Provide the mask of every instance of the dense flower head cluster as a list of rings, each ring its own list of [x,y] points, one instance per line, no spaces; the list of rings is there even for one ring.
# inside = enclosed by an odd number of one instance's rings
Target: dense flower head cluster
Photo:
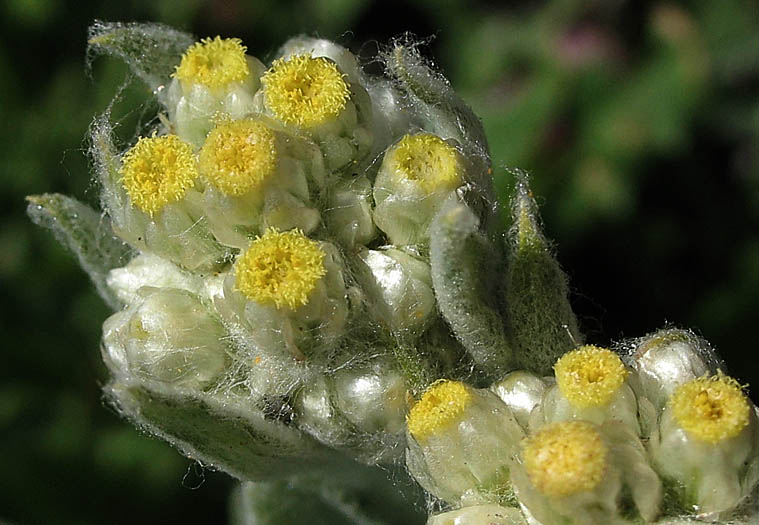
[[[480,121],[408,40],[394,41],[380,56],[386,75],[368,76],[348,49],[325,40],[298,36],[285,44],[269,66],[249,55],[240,39],[208,38],[196,42],[189,35],[152,24],[97,24],[90,41],[95,50],[123,57],[153,91],[161,112],[133,146],[118,150],[108,114],[96,119],[91,132],[93,167],[101,192],[102,214],[67,196],[46,195],[29,198],[31,218],[52,228],[75,252],[114,312],[103,327],[102,356],[112,375],[105,394],[123,415],[198,461],[257,484],[242,492],[259,503],[269,497],[298,499],[299,491],[345,498],[346,487],[314,488],[297,480],[351,478],[400,465],[393,486],[407,474],[424,489],[430,525],[671,523],[755,520],[759,472],[759,419],[754,405],[705,341],[688,331],[670,328],[608,348],[585,344],[568,299],[567,280],[545,236],[527,174],[512,169],[511,227],[501,227],[487,144]],[[287,480],[288,493],[274,480]]]

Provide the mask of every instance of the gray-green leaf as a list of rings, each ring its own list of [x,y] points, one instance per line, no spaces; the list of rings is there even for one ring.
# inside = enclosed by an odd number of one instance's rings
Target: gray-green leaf
[[[512,350],[506,337],[503,317],[498,308],[498,298],[501,291],[497,285],[497,264],[501,256],[493,248],[492,242],[479,229],[479,219],[454,191],[443,205],[430,227],[430,260],[433,285],[440,310],[458,339],[470,354],[473,360],[489,376],[498,377],[513,368]]]
[[[88,43],[88,53],[106,54],[118,57],[128,64],[133,73],[147,84],[155,93],[170,80],[170,76],[180,61],[182,54],[195,42],[195,38],[191,35],[160,24],[150,23],[110,23],[97,21],[89,28]]]
[[[280,421],[268,418],[247,400],[234,400],[200,392],[181,390],[169,385],[146,381],[124,383],[117,378],[105,388],[106,395],[123,415],[151,434],[170,443],[186,456],[203,464],[223,471],[241,480],[268,480],[283,479],[312,470],[320,471],[344,464],[347,460],[339,454],[323,446],[299,430]]]
[[[108,217],[73,198],[58,194],[45,194],[26,197],[29,202],[27,209],[28,215],[35,224],[50,229],[60,243],[69,248],[77,257],[80,264],[90,277],[100,295],[109,306],[115,310],[121,308],[121,303],[106,284],[105,279],[110,270],[124,265],[129,260],[130,248],[114,235]]]
[[[488,144],[482,123],[467,104],[457,95],[446,78],[428,65],[419,52],[418,48],[419,44],[406,39],[399,39],[382,55],[388,74],[396,80],[408,97],[411,104],[425,129],[446,139],[451,138],[456,140],[464,147],[467,154],[473,155],[484,163],[485,171],[490,165]]]
[[[343,479],[306,477],[285,481],[242,483],[233,495],[231,504],[232,524],[237,525],[274,525],[296,523],[308,523],[312,525],[373,525],[403,523],[423,523],[426,518],[420,488],[412,482],[404,472],[395,471],[389,472],[356,464],[345,471]]]
[[[513,343],[516,361],[521,367],[539,374],[550,374],[556,359],[582,342],[576,319],[569,302],[567,278],[554,256],[550,244],[543,235],[537,205],[530,190],[527,173],[514,171],[517,181],[512,203],[513,224],[508,236],[508,260],[505,301],[509,336]]]

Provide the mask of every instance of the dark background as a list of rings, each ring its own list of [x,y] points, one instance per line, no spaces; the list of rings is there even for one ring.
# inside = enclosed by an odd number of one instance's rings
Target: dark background
[[[601,344],[644,334],[669,323],[695,329],[717,347],[741,382],[758,382],[759,280],[759,5],[751,0],[677,2],[608,0],[509,3],[420,0],[416,2],[329,0],[66,2],[49,0],[5,0],[0,6],[0,210],[0,289],[3,296],[0,384],[0,519],[20,523],[223,523],[231,480],[222,474],[201,470],[161,442],[142,436],[103,405],[99,388],[107,377],[98,352],[100,326],[108,312],[73,259],[47,233],[32,226],[24,214],[24,195],[52,191],[98,200],[89,178],[83,140],[92,117],[103,111],[128,77],[124,65],[104,57],[85,68],[86,28],[93,20],[160,21],[205,36],[239,36],[253,53],[266,61],[287,37],[302,32],[337,39],[370,62],[380,45],[405,31],[433,38],[426,51],[485,122],[496,165],[530,169],[549,235],[556,241],[559,259],[571,277],[574,304],[590,342]],[[131,137],[146,90],[136,81],[124,89],[116,111],[125,139]],[[497,186],[504,197],[510,182],[499,168]]]

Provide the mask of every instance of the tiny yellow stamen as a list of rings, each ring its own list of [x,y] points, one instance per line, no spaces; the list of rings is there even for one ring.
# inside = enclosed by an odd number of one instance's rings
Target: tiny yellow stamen
[[[199,171],[209,181],[227,195],[239,196],[257,188],[276,170],[278,155],[275,133],[260,121],[246,119],[222,123],[210,132],[199,154]]]
[[[178,201],[183,197],[187,189],[192,187],[197,176],[197,172],[192,147],[174,135],[157,136],[141,137],[135,146],[124,155],[120,171],[122,184],[126,190],[133,204],[152,217],[169,203]]]
[[[205,38],[191,46],[183,55],[181,61],[174,74],[184,85],[196,83],[204,85],[210,88],[219,88],[234,82],[241,82],[249,76],[250,72],[245,55],[247,49],[238,38],[222,39],[217,35],[214,39]]]
[[[276,60],[261,79],[264,91],[266,105],[281,122],[305,128],[311,128],[327,122],[337,117],[345,107],[350,95],[349,85],[335,63],[324,57],[312,57],[308,55],[295,55],[285,59]]]
[[[437,136],[429,134],[405,135],[393,148],[389,153],[390,168],[395,176],[399,181],[408,180],[418,183],[424,191],[430,193],[443,190],[451,191],[463,183],[463,171],[460,154],[456,149]]]
[[[721,373],[711,377],[705,376],[684,383],[676,388],[668,402],[676,421],[682,428],[702,441],[714,444],[736,436],[748,425],[751,408],[738,382],[734,379]]]
[[[592,490],[602,481],[606,468],[607,448],[600,434],[592,424],[582,421],[570,421],[553,423],[543,428],[524,441],[524,454],[525,468],[532,483],[539,491],[549,496],[567,496],[579,492]]]
[[[422,442],[452,423],[458,420],[470,405],[473,399],[472,389],[463,383],[457,381],[441,380],[430,387],[423,395],[420,401],[412,407],[407,418],[407,423],[409,431],[416,440]]]
[[[574,407],[583,408],[606,405],[623,384],[627,376],[628,372],[618,355],[610,350],[590,345],[585,345],[573,351],[568,352],[555,363],[554,368],[557,384],[562,394]]]
[[[319,279],[327,273],[324,264],[325,253],[315,241],[309,239],[298,230],[279,232],[270,228],[266,233],[255,240],[244,254],[239,257],[235,265],[236,288],[250,299],[260,303],[274,305],[278,308],[286,308],[295,309],[306,304]]]

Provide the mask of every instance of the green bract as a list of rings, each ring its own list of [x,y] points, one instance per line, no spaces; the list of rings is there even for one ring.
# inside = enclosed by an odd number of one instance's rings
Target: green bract
[[[498,203],[493,191],[492,165],[481,121],[407,38],[393,42],[379,54],[387,76],[369,76],[350,50],[326,40],[299,36],[285,43],[271,65],[250,56],[240,39],[196,38],[158,24],[95,24],[90,33],[91,50],[123,58],[154,95],[160,113],[128,148],[116,145],[109,113],[96,117],[89,136],[94,180],[100,189],[100,210],[56,193],[29,197],[29,215],[73,251],[114,314],[104,323],[102,353],[112,377],[104,392],[120,414],[198,462],[224,471],[244,482],[234,498],[234,518],[238,523],[278,524],[309,515],[313,523],[423,523],[426,509],[430,525],[669,523],[757,520],[759,426],[755,407],[706,342],[688,331],[671,328],[618,344],[616,351],[585,344],[569,300],[569,283],[544,232],[527,173],[509,170],[515,186],[509,203]],[[498,213],[510,208],[510,225],[503,226]],[[730,393],[730,404],[717,399],[720,388]]]

